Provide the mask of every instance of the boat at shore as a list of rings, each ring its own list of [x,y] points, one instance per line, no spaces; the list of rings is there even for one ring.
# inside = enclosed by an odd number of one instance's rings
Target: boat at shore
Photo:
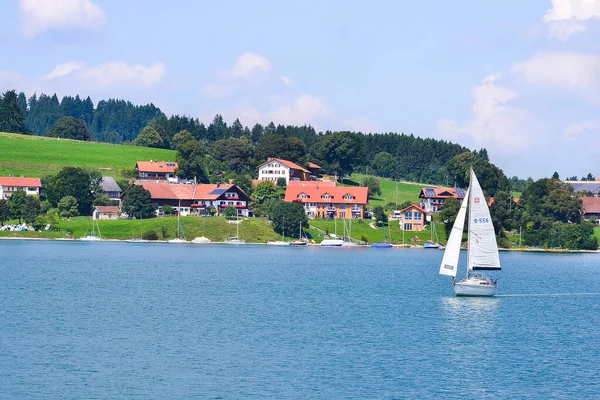
[[[321,241],[320,246],[325,247],[340,247],[344,244],[344,240],[340,239],[325,239]]]
[[[84,236],[79,239],[81,241],[102,241],[102,237],[100,231],[97,220],[92,218],[92,230],[88,235]]]

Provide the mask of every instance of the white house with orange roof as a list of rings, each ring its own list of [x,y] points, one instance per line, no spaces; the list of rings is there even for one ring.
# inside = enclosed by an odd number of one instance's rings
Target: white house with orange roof
[[[456,188],[431,187],[427,188],[422,188],[418,198],[422,198],[423,207],[427,213],[437,212],[441,207],[446,199],[451,198],[456,198],[461,204],[465,194],[465,190],[461,188]]]
[[[168,205],[179,211],[182,216],[191,215],[212,215],[209,210],[213,208],[217,215],[220,215],[224,209],[231,206],[237,209],[239,216],[248,216],[248,209],[249,197],[241,188],[233,184],[183,184],[164,182],[147,182],[139,181],[135,184],[141,186],[150,192],[153,203],[160,207]]]
[[[28,195],[39,195],[41,191],[42,187],[40,178],[11,177],[10,177],[0,177],[0,199],[7,199],[14,193],[18,191],[24,191]]]
[[[142,180],[164,180],[172,182],[177,182],[178,178],[176,177],[175,172],[179,165],[175,162],[160,162],[151,160],[149,161],[137,161],[135,168],[138,174],[138,178]]]
[[[365,208],[368,201],[368,187],[349,187],[335,186],[335,182],[321,182],[309,181],[307,182],[292,182],[287,186],[284,201],[291,202],[298,202],[303,204],[306,213],[309,218],[343,218],[348,219],[365,217]]]
[[[258,180],[261,181],[267,180],[275,182],[280,178],[284,178],[288,184],[291,181],[310,181],[311,172],[299,165],[291,161],[277,158],[269,158],[266,162],[258,166]]]

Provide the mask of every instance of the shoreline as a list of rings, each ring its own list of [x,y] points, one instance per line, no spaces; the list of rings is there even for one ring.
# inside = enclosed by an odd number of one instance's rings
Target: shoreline
[[[528,248],[512,248],[510,249],[502,248],[497,249],[502,252],[519,252],[530,253],[534,252],[541,253],[566,254],[567,253],[600,253],[600,250],[582,250],[560,249]],[[36,237],[14,236],[0,236],[0,240],[14,240],[55,241],[86,242],[76,238],[54,238]],[[185,243],[178,243],[178,244],[201,245],[223,245],[241,247],[245,245],[253,245],[268,246],[267,242],[247,242],[244,244],[230,244],[224,242],[194,243],[190,240]],[[405,246],[399,244],[393,246],[394,249],[425,249],[421,246]],[[101,242],[110,242],[133,243],[128,239],[102,239]],[[359,248],[370,248],[372,245],[357,245],[348,247],[340,246],[333,246],[346,249]],[[154,240],[141,243],[174,244],[168,242],[168,240]],[[317,243],[308,243],[307,246],[322,247]],[[291,247],[305,247],[303,246],[288,246]],[[276,248],[281,246],[272,246]]]

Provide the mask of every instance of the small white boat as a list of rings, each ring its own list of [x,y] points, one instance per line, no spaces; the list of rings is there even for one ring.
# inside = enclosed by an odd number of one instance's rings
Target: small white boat
[[[126,241],[133,243],[147,243],[150,241],[148,240],[147,240],[139,238],[133,238]]]
[[[180,238],[176,238],[166,241],[169,243],[174,243],[178,244],[185,243],[189,243],[185,240]]]
[[[320,246],[327,247],[341,247],[344,243],[345,242],[341,239],[324,239],[320,244]]]
[[[102,240],[101,237],[96,236],[92,234],[88,235],[80,238],[79,240],[82,241],[100,241]]]
[[[195,244],[207,244],[211,242],[211,240],[203,236],[204,237],[198,237],[194,238],[191,242]]]
[[[79,239],[81,241],[101,241],[102,237],[100,231],[97,220],[93,219],[93,215],[92,218],[92,229],[91,233]],[[96,229],[97,231],[97,236],[96,233]]]
[[[267,245],[274,246],[290,246],[290,242],[282,241],[269,241],[268,240]]]
[[[230,237],[226,239],[225,239],[224,243],[226,244],[235,245],[242,245],[246,244],[246,241],[238,238],[237,236],[233,237]]]
[[[470,169],[470,184],[456,218],[445,249],[439,272],[440,274],[453,277],[455,296],[494,296],[497,288],[497,282],[481,273],[475,273],[471,271],[492,270],[501,270],[501,268],[495,234],[489,210],[481,187],[473,170]],[[469,214],[467,257],[467,274],[464,280],[456,281],[456,277],[467,210]]]
[[[301,240],[294,240],[290,242],[290,246],[305,246],[308,244],[308,240],[304,239],[299,239]]]

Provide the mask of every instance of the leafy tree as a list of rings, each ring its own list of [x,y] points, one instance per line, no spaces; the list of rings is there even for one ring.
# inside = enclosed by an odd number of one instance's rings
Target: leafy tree
[[[382,192],[380,186],[380,182],[377,178],[370,176],[364,176],[361,181],[361,185],[364,187],[368,187],[369,189],[369,197],[382,195]]]
[[[286,189],[287,185],[287,182],[285,178],[281,177],[278,177],[276,183],[277,188],[282,189]]]
[[[234,219],[237,217],[238,213],[236,208],[232,206],[228,206],[223,210],[223,214],[228,220]]]
[[[388,222],[388,218],[386,213],[384,207],[380,205],[378,205],[373,208],[373,214],[375,218],[378,225],[381,224],[385,224]]]
[[[227,163],[233,172],[240,173],[248,167],[249,162],[253,155],[254,148],[249,139],[245,137],[240,138],[232,138],[219,140],[213,143],[210,150],[210,154],[215,160]]]
[[[166,215],[171,215],[175,214],[175,210],[172,206],[168,205],[166,205],[162,207],[162,212]]]
[[[397,165],[396,158],[387,152],[381,152],[376,155],[371,164],[372,168],[378,176],[387,177],[387,178],[392,177],[396,169]]]
[[[356,166],[361,164],[365,160],[361,139],[358,134],[351,132],[335,132],[318,137],[316,142],[311,151],[315,159],[319,161],[318,164],[322,166],[327,173],[334,174],[341,178],[346,175],[351,175]]]
[[[77,200],[79,215],[90,215],[94,197],[94,193],[98,192],[97,171],[93,172],[76,167],[65,167],[60,170],[58,174],[44,179],[46,182],[44,185],[46,193],[46,197],[53,207],[56,207],[61,199],[66,196],[73,196]]]
[[[274,184],[270,181],[263,181],[258,183],[251,196],[251,200],[252,200],[256,209],[258,215],[267,215],[268,213],[264,206],[265,202],[271,199],[279,199],[279,195],[277,189]]]
[[[154,127],[150,126],[146,126],[141,130],[139,134],[134,141],[133,144],[137,146],[157,148],[163,147],[163,139]]]
[[[0,96],[0,131],[15,133],[22,133],[26,132],[24,115],[25,111],[19,104],[19,100],[15,91],[11,90],[6,92]]]
[[[265,160],[269,158],[279,158],[292,161],[298,163],[302,163],[306,154],[306,145],[301,140],[296,137],[287,137],[277,134],[268,134],[264,133],[256,145],[256,151],[255,151],[257,160]]]
[[[509,192],[501,191],[496,193],[490,211],[496,235],[500,235],[502,228],[507,229],[513,229],[515,222],[513,218],[513,214],[514,208],[512,199]]]
[[[195,178],[200,183],[204,183],[208,182],[208,175],[206,170],[204,158],[206,154],[206,150],[204,146],[201,142],[194,140],[183,143],[180,145],[177,151],[176,160],[178,164],[178,168],[176,172],[177,176],[184,178],[191,179]]]
[[[438,214],[439,218],[445,225],[446,239],[448,239],[453,225],[460,208],[460,202],[455,198],[447,198],[444,202]]]
[[[173,136],[172,142],[172,146],[175,150],[176,149],[181,145],[187,142],[195,139],[192,135],[188,130],[183,130]]]
[[[0,199],[0,225],[4,225],[4,222],[8,220],[10,217],[10,209],[9,205],[8,200],[4,199]]]
[[[125,193],[122,204],[122,211],[131,217],[138,217],[149,218],[157,216],[155,213],[157,208],[152,202],[151,195],[149,191],[138,185],[132,185]]]
[[[48,133],[48,136],[52,137],[72,139],[74,140],[89,141],[91,140],[91,135],[83,121],[69,116],[60,118]]]
[[[58,203],[58,213],[61,218],[71,218],[79,215],[78,204],[76,198],[72,196],[64,196]]]
[[[10,208],[10,214],[12,218],[17,218],[20,224],[24,213],[27,200],[27,194],[23,191],[17,191],[12,194],[8,200],[9,210]]]
[[[454,177],[458,186],[464,188],[469,185],[469,172],[472,167],[484,192],[489,196],[494,196],[497,191],[508,191],[510,185],[508,180],[500,168],[470,152],[465,152],[453,158],[446,164],[449,174]]]
[[[41,212],[41,204],[38,196],[26,196],[25,203],[23,209],[23,214],[22,212],[23,220],[28,224],[33,224],[38,216]]]
[[[269,218],[272,222],[273,228],[276,233],[291,237],[299,237],[300,233],[300,225],[307,226],[307,222],[308,220],[303,206],[301,203],[293,202],[285,202],[281,200],[274,200],[270,208]]]

